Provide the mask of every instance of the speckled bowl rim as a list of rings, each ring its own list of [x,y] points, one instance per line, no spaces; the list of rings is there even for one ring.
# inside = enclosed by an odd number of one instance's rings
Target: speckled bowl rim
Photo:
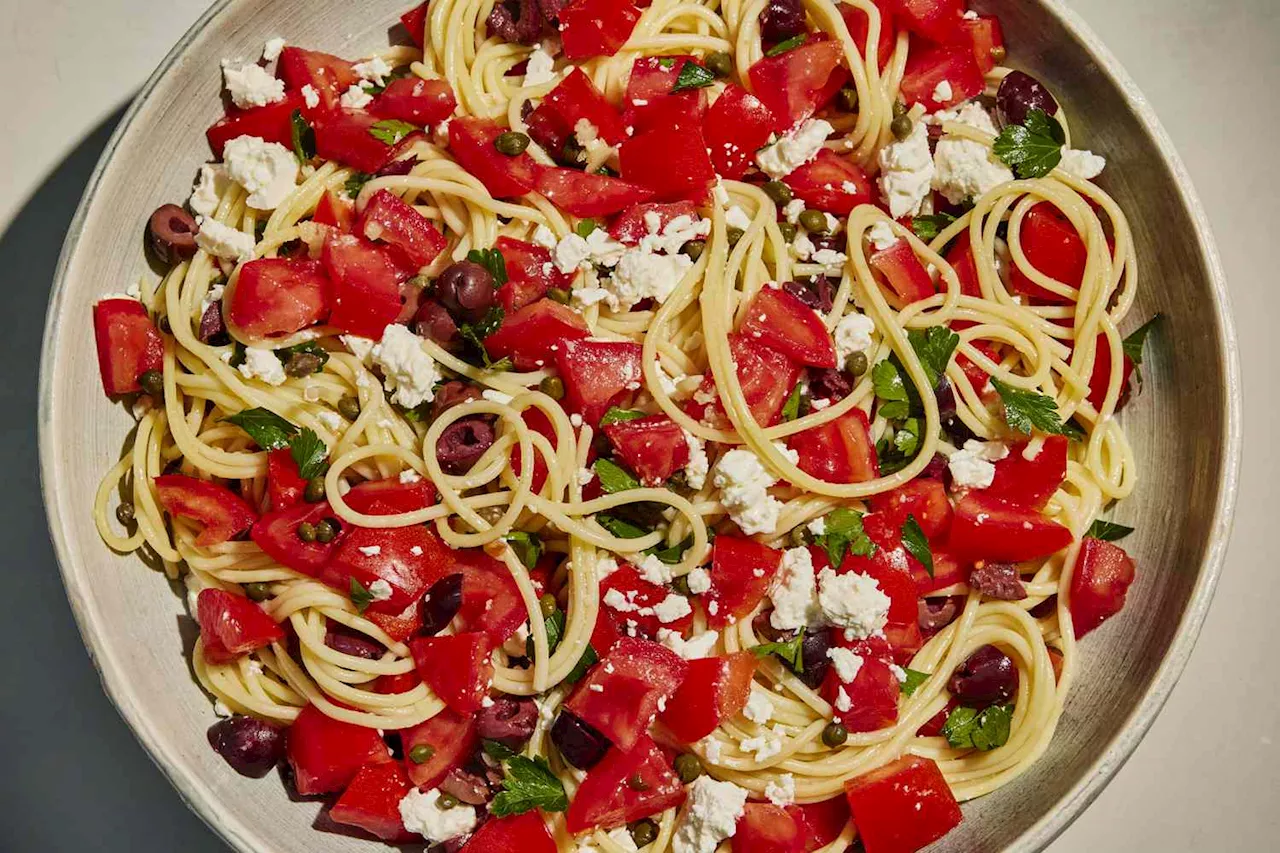
[[[1011,853],[1034,853],[1047,847],[1099,794],[1133,752],[1164,705],[1184,669],[1210,605],[1229,542],[1238,483],[1241,454],[1241,389],[1237,342],[1223,270],[1206,214],[1182,161],[1145,97],[1109,50],[1076,13],[1057,0],[1035,0],[1047,13],[1058,18],[1123,94],[1126,103],[1150,135],[1175,180],[1176,189],[1192,219],[1198,252],[1208,274],[1212,300],[1210,317],[1221,345],[1218,355],[1226,399],[1222,476],[1216,498],[1211,532],[1197,580],[1177,630],[1150,685],[1108,747],[1058,803],[1005,850]],[[179,755],[166,749],[148,724],[145,708],[121,676],[112,651],[92,613],[91,593],[71,569],[71,550],[53,493],[56,448],[52,443],[53,347],[66,294],[67,272],[84,228],[87,212],[121,141],[162,79],[177,67],[193,39],[215,18],[231,11],[237,0],[218,0],[193,24],[151,75],[114,131],[92,175],[66,237],[57,268],[45,326],[39,385],[39,442],[41,482],[54,549],[79,629],[107,694],[142,745],[190,808],[232,847],[244,853],[262,853],[254,829],[228,812],[210,788],[199,783]]]

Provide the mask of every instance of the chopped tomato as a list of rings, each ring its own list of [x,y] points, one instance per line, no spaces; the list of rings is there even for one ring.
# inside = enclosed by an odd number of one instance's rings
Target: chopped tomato
[[[689,462],[689,448],[682,428],[665,415],[655,415],[638,419],[612,423],[602,429],[617,451],[618,455],[639,478],[642,484],[650,486],[660,485]]]
[[[435,501],[435,489],[429,480],[421,478],[405,482],[397,475],[385,479],[360,483],[344,495],[343,499],[350,508],[361,514],[378,516],[395,515],[411,512],[433,505]]]
[[[682,71],[689,62],[697,62],[690,55],[675,56],[647,56],[637,58],[633,64],[624,99],[625,111],[625,124],[633,128],[636,134],[658,127],[689,127],[701,124],[706,111],[707,99],[706,90],[701,88],[672,93]]]
[[[460,714],[472,714],[479,710],[492,682],[494,668],[491,659],[493,644],[490,636],[479,632],[468,632],[453,635],[415,638],[409,642],[420,677],[447,706]]]
[[[675,693],[687,673],[688,663],[663,645],[647,640],[627,637],[619,640],[599,664],[593,667],[565,701],[564,707],[603,734],[620,749],[629,750],[640,742],[657,713],[660,705]]]
[[[985,90],[985,80],[970,46],[933,46],[919,52],[913,51],[908,60],[900,87],[902,97],[908,105],[919,103],[924,105],[928,113],[951,107],[980,95]],[[951,87],[952,96],[941,100],[936,97],[938,85],[945,80]]]
[[[924,595],[967,581],[970,565],[961,561],[948,551],[932,547],[933,573],[931,577],[922,564],[917,563],[911,567],[913,576],[916,581],[919,594]]]
[[[953,511],[942,482],[933,479],[917,478],[890,492],[878,494],[871,499],[871,505],[876,511],[885,513],[900,528],[910,514],[914,518],[930,541],[944,542],[950,527]]]
[[[963,816],[952,792],[936,763],[931,759],[907,756],[876,770],[845,782],[845,789],[858,834],[867,853],[913,853],[945,835],[961,822]]]
[[[887,623],[899,625],[918,624],[918,589],[911,567],[911,560],[899,542],[887,543],[881,536],[876,552],[870,557],[848,554],[843,560],[839,568],[840,575],[855,571],[875,580],[879,588],[890,600]],[[864,517],[864,528],[873,527],[877,514],[870,514]]]
[[[951,712],[960,704],[953,698],[948,701],[944,708],[924,723],[917,731],[917,736],[926,737],[939,737]]]
[[[450,117],[457,106],[455,95],[447,81],[438,79],[426,80],[414,76],[390,81],[369,107],[373,114],[382,118],[405,121],[418,126],[434,125]]]
[[[835,368],[836,354],[834,343],[819,314],[791,293],[779,287],[766,286],[761,289],[749,307],[739,333],[782,353],[798,363],[821,368]]]
[[[413,43],[421,49],[425,43],[425,30],[429,4],[429,0],[400,16],[400,21],[407,31]]]
[[[873,197],[871,184],[863,170],[850,160],[828,149],[822,148],[814,160],[797,168],[785,177],[784,181],[792,190],[795,196],[804,201],[806,206],[845,217],[857,206],[872,203]]]
[[[750,697],[751,683],[759,660],[753,652],[745,651],[724,656],[697,659],[689,661],[687,673],[680,687],[671,698],[659,718],[679,740],[689,744],[699,740],[742,711]]]
[[[1008,456],[994,464],[995,473],[991,486],[981,491],[984,496],[997,498],[1011,505],[1038,510],[1042,509],[1065,480],[1069,440],[1064,436],[1052,435],[1010,444]],[[1032,446],[1036,451],[1029,458]]]
[[[528,118],[529,128],[540,127],[548,142],[535,136],[540,142],[558,151],[570,137],[574,136],[578,122],[585,121],[593,127],[599,138],[611,145],[618,145],[627,138],[627,130],[621,115],[596,87],[589,77],[579,67],[573,67],[572,71],[553,88]]]
[[[975,392],[985,398],[996,393],[990,382],[990,376],[980,365],[961,352],[956,357],[957,364],[965,374]],[[987,342],[974,340],[972,344],[978,351],[998,365],[1001,360],[999,354],[993,345]]]
[[[252,136],[291,147],[292,143],[292,113],[304,107],[303,97],[291,93],[284,100],[263,106],[246,109],[229,108],[224,117],[206,130],[207,140],[216,158],[221,159],[225,145],[229,140],[243,136]]]
[[[499,237],[492,247],[503,255],[509,282],[500,287],[497,297],[505,312],[509,315],[544,297],[549,289],[569,289],[574,275],[564,273],[554,264],[549,250],[541,246],[507,237]]]
[[[141,302],[135,299],[113,298],[99,301],[93,308],[95,338],[104,392],[110,397],[140,391],[139,377],[147,371],[162,371],[164,347],[162,337]]]
[[[805,849],[805,840],[802,827],[793,814],[784,808],[771,803],[749,802],[745,805],[742,816],[738,819],[731,846],[735,853],[802,853]]]
[[[384,581],[391,587],[391,597],[372,601],[368,606],[369,611],[390,614],[401,613],[445,573],[445,568],[452,562],[453,552],[427,527],[419,525],[397,528],[375,528],[349,527],[343,542],[333,553],[321,572],[320,580],[344,593],[351,593],[353,580],[367,590],[376,581]]]
[[[410,842],[417,836],[405,828],[399,809],[399,802],[413,789],[403,767],[397,761],[365,765],[360,769],[341,796],[329,810],[329,817],[337,823],[360,828],[380,839],[394,843]]]
[[[298,466],[289,448],[282,448],[268,452],[268,493],[271,510],[276,511],[287,509],[302,501],[307,483],[300,475]]]
[[[596,57],[614,55],[627,42],[642,13],[631,0],[572,0],[560,12],[558,16],[561,39],[565,58],[574,61]]]
[[[904,305],[927,298],[935,294],[935,286],[924,266],[914,252],[910,243],[905,240],[898,240],[888,248],[874,252],[869,259],[870,266],[882,275],[885,281]]]
[[[478,742],[474,715],[460,714],[450,708],[445,708],[435,716],[415,726],[401,731],[405,770],[413,784],[423,791],[438,786],[448,773],[459,767],[471,757]],[[421,763],[412,760],[409,755],[413,748],[424,745],[430,748],[430,756]]]
[[[985,74],[993,70],[1005,53],[1005,44],[1001,25],[997,17],[992,15],[982,15],[972,19],[961,19],[961,29],[971,43],[975,59],[981,72]]]
[[[258,519],[257,513],[243,498],[223,486],[189,476],[173,474],[158,476],[154,480],[159,502],[170,515],[192,519],[201,523],[204,529],[195,541],[198,546],[205,547],[222,543],[250,528]]]
[[[283,630],[260,606],[246,598],[215,588],[202,589],[197,599],[197,620],[200,626],[204,658],[214,664],[229,663],[242,655],[283,640],[285,636]]]
[[[287,336],[325,321],[330,313],[333,300],[333,287],[321,262],[304,258],[261,258],[241,265],[234,282],[227,292],[224,302],[227,322],[243,339],[256,340]]]
[[[957,503],[949,541],[949,549],[959,558],[974,561],[981,559],[1004,562],[1018,562],[1046,557],[1068,546],[1073,538],[1068,528],[1046,519],[1037,511],[1008,506],[997,499],[975,492],[966,496]]]
[[[290,46],[284,48],[278,60],[278,75],[284,80],[289,91],[298,94],[306,86],[310,86],[319,96],[318,108],[307,108],[307,114],[328,112],[337,109],[342,94],[352,86],[361,82],[352,62],[330,54]]]
[[[1087,260],[1087,248],[1074,227],[1061,211],[1048,202],[1042,202],[1031,209],[1022,221],[1018,240],[1028,262],[1040,273],[1060,283],[1077,288],[1081,285]],[[1070,304],[1070,299],[1052,292],[1034,282],[1016,263],[1010,263],[1011,288],[1017,293],[1053,304]]]
[[[375,173],[390,161],[393,151],[392,146],[373,135],[371,131],[379,119],[369,113],[344,109],[325,113],[316,117],[313,123],[316,139],[316,154],[325,160],[333,160],[362,172]]]
[[[557,848],[539,812],[535,809],[518,815],[487,819],[461,848],[459,853],[556,853]]]
[[[286,754],[293,771],[296,792],[303,796],[332,793],[343,790],[364,765],[391,762],[390,752],[376,730],[331,718],[315,706],[307,704],[288,730]]]
[[[756,151],[767,143],[777,123],[769,107],[759,98],[734,83],[730,83],[712,105],[705,119],[703,130],[715,171],[724,178],[736,180],[742,177],[753,164]]]
[[[557,439],[555,428],[548,416],[539,408],[531,406],[521,412],[522,419],[528,428],[546,437],[553,447],[556,447]],[[534,451],[531,489],[535,494],[540,493],[548,475],[548,469],[545,460],[540,452]],[[516,443],[511,452],[511,468],[518,475],[522,470],[523,463],[520,446]]]
[[[829,102],[847,79],[849,72],[839,65],[843,53],[838,42],[829,39],[819,40],[811,38],[806,44],[773,57],[764,57],[749,69],[748,74],[754,94],[769,108],[775,119],[774,129],[779,133],[783,133],[810,117]]]
[[[623,178],[652,190],[654,200],[669,202],[685,200],[699,203],[706,199],[716,176],[701,129],[697,127],[659,127],[633,136],[622,145],[618,156]]]
[[[543,168],[538,171],[536,190],[554,204],[577,217],[605,217],[647,200],[653,196],[652,190],[618,178],[566,168]]]
[[[848,731],[857,733],[876,731],[890,726],[897,721],[900,686],[890,667],[892,660],[866,641],[847,643],[839,630],[832,633],[838,637],[837,645],[848,647],[861,657],[862,662],[852,682],[842,682],[835,666],[829,667],[821,688],[821,695],[833,705],[836,716]],[[841,710],[846,703],[840,696],[842,691],[847,699],[848,708]]]
[[[419,213],[416,209],[388,190],[384,189],[378,191],[369,199],[360,215],[358,231],[369,240],[386,244],[401,255],[411,268],[420,268],[431,264],[447,245],[447,241],[434,224]]]
[[[692,613],[668,622],[661,621],[652,609],[673,594],[669,588],[646,581],[632,565],[622,565],[601,581],[599,590],[602,601],[611,590],[617,590],[628,602],[625,610],[620,610],[605,601],[601,607],[593,635],[593,644],[598,654],[605,654],[621,636],[639,636],[652,639],[661,627],[681,633],[693,623]]]
[[[345,526],[333,541],[326,543],[302,541],[296,532],[302,522],[314,525],[322,521],[335,518],[333,510],[327,501],[314,504],[301,503],[290,508],[272,512],[261,517],[251,528],[251,538],[265,553],[281,565],[312,577],[318,577],[328,561],[329,555],[335,551],[347,533]]]
[[[496,150],[494,140],[508,129],[493,120],[467,117],[454,119],[449,124],[449,150],[463,168],[482,182],[494,198],[505,198],[521,196],[531,191],[536,181],[536,164],[526,152],[512,158]]]
[[[1100,333],[1096,340],[1094,367],[1090,377],[1088,401],[1096,409],[1101,409],[1109,389],[1112,371],[1112,357],[1109,343],[1105,334]],[[1115,407],[1118,412],[1127,401],[1129,386],[1135,365],[1129,355],[1122,353],[1122,372],[1119,397]]]
[[[403,643],[410,637],[418,633],[423,628],[423,621],[421,609],[416,601],[398,615],[394,615],[372,612],[366,612],[365,617],[382,629],[392,640]],[[421,681],[414,672],[410,686]],[[389,692],[403,692],[397,690]]]
[[[712,550],[711,587],[701,598],[708,614],[708,624],[715,628],[721,628],[749,616],[758,606],[768,591],[781,561],[781,552],[753,540],[729,535],[719,535],[714,541]]]
[[[936,43],[945,43],[953,41],[957,38],[964,10],[964,0],[895,0],[897,6],[895,19],[902,28]]]
[[[1127,592],[1135,577],[1135,562],[1121,547],[1109,542],[1089,537],[1082,542],[1072,579],[1069,604],[1075,636],[1079,639],[1100,625],[1103,621],[1121,611],[1125,603]]]
[[[811,853],[824,847],[836,839],[844,829],[850,818],[847,798],[839,796],[816,803],[788,805],[785,810],[795,818],[803,831],[805,843],[803,849],[806,853]]]
[[[676,202],[674,203],[640,203],[627,208],[615,217],[609,227],[610,236],[615,240],[627,245],[637,245],[643,237],[651,233],[660,233],[670,222],[684,215],[695,221],[698,217],[697,207],[689,202]],[[650,218],[657,222],[656,232],[649,228],[649,223]]]
[[[779,352],[756,342],[740,334],[731,334],[729,340],[731,354],[735,363],[737,377],[750,412],[759,425],[767,427],[777,422],[786,401],[803,371],[802,367]],[[708,373],[693,400],[704,394],[717,392],[714,377]],[[705,410],[697,414],[706,421],[714,413]],[[722,402],[715,400],[716,412],[723,413]]]
[[[819,426],[809,428],[786,438],[789,447],[799,453],[798,467],[815,478],[831,483],[848,483],[869,481],[879,477],[878,461],[870,434],[870,428],[865,412],[855,407],[840,417]]]
[[[581,339],[565,341],[554,353],[557,367],[566,387],[565,401],[568,409],[581,415],[585,421],[595,426],[611,404],[625,392],[637,389],[643,380],[641,361],[642,345],[630,342]]]
[[[317,206],[312,218],[314,222],[334,227],[341,231],[350,232],[354,226],[355,220],[355,214],[354,203],[340,197],[331,191],[326,190]]]
[[[981,298],[982,294],[971,244],[967,233],[963,233],[955,242],[951,249],[946,253],[945,258],[953,268],[959,280],[960,290],[963,295]]]
[[[535,370],[546,366],[557,358],[558,352],[566,348],[571,341],[588,337],[590,333],[586,322],[579,313],[550,299],[544,298],[520,309],[505,319],[500,328],[484,340],[489,355],[496,359],[511,357],[517,370]]]
[[[641,734],[629,749],[613,748],[587,774],[572,800],[566,815],[566,828],[572,833],[579,833],[592,828],[609,829],[642,819],[680,805],[686,797],[686,791],[664,754],[647,734]]]
[[[503,642],[529,617],[518,586],[505,565],[479,549],[452,551],[453,566],[443,573],[458,572],[463,573],[462,604],[457,617],[465,630],[486,633],[496,645]]]
[[[395,321],[402,308],[400,284],[407,277],[388,256],[385,249],[351,235],[330,235],[323,248],[322,259],[333,285],[333,304],[328,323],[346,333],[380,340],[387,325]]]
[[[883,71],[896,48],[897,34],[894,18],[895,0],[872,0],[879,12],[880,21],[879,36],[876,44],[878,67]],[[866,56],[870,25],[869,15],[860,8],[849,3],[840,3],[839,10],[861,55]]]

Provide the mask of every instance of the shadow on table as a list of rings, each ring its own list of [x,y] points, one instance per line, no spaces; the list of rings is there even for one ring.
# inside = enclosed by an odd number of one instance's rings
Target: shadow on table
[[[0,234],[0,265],[5,281],[0,357],[7,375],[0,383],[0,466],[7,482],[0,496],[0,545],[4,554],[0,657],[5,666],[0,681],[0,754],[6,758],[0,788],[5,814],[0,823],[0,850],[188,851],[225,853],[226,847],[184,806],[109,703],[83,645],[68,604],[48,536],[40,490],[37,447],[37,385],[44,317],[62,242],[93,169],[124,111],[123,106],[88,135],[53,171]]]

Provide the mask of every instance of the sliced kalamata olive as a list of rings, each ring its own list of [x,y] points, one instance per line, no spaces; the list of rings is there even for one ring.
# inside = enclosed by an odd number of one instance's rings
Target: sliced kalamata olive
[[[197,247],[195,238],[199,229],[194,217],[183,208],[174,204],[166,204],[154,211],[148,222],[148,241],[157,259],[166,264],[173,265],[194,255]]]
[[[934,391],[940,418],[944,422],[954,417],[956,413],[956,401],[953,386],[947,377],[943,375],[939,379]]]
[[[752,625],[754,634],[764,642],[776,642],[787,639],[788,634],[773,627],[771,623],[771,612],[767,611],[757,615],[753,620]]]
[[[212,346],[223,346],[230,342],[228,333],[223,318],[220,301],[214,301],[209,304],[201,318],[199,333],[199,339],[203,342]]]
[[[217,722],[209,729],[207,735],[210,745],[234,769],[242,775],[253,778],[265,776],[280,760],[284,751],[284,731],[279,727],[250,716],[237,715]]]
[[[450,265],[440,276],[435,285],[435,296],[456,321],[473,323],[483,319],[495,301],[495,282],[492,274],[482,265],[469,261],[462,261]]]
[[[974,652],[953,674],[948,683],[948,689],[959,702],[970,707],[981,708],[994,704],[1006,702],[1014,696],[1017,691],[1019,680],[1019,673],[1012,659],[993,645],[986,645]]]
[[[376,660],[382,657],[387,651],[382,645],[371,639],[357,633],[348,631],[330,624],[325,637],[325,645],[343,654],[370,660]]]
[[[791,281],[783,284],[783,289],[799,299],[810,308],[823,313],[829,312],[833,306],[834,290],[829,279],[824,276],[817,276],[808,281]]]
[[[803,672],[797,673],[800,680],[810,687],[816,689],[824,679],[830,663],[827,653],[830,646],[828,630],[820,630],[806,632],[802,644],[802,652]]]
[[[1039,604],[1035,606],[1028,611],[1033,618],[1040,619],[1044,619],[1055,615],[1057,611],[1057,595],[1051,595]]]
[[[434,299],[424,297],[414,317],[413,330],[417,335],[432,340],[451,353],[461,348],[463,342],[454,319],[440,302]]]
[[[404,756],[403,749],[403,742],[400,733],[395,731],[386,731],[383,736],[383,740],[387,746],[392,758],[396,760],[402,760]]]
[[[488,802],[492,795],[488,784],[484,777],[461,768],[452,769],[438,787],[441,791],[453,796],[461,802],[473,805],[482,805]]]
[[[948,483],[949,473],[947,458],[939,453],[935,453],[929,464],[922,470],[920,477],[942,481],[945,485]]]
[[[494,700],[492,705],[481,709],[476,716],[476,727],[479,738],[498,741],[514,749],[520,747],[532,736],[538,720],[539,714],[538,708],[532,699],[525,697],[509,697]]]
[[[538,0],[538,6],[541,14],[546,21],[551,22],[555,22],[561,12],[572,0]]]
[[[392,161],[380,169],[376,173],[377,176],[400,176],[409,174],[412,170],[420,162],[415,155],[407,158]]]
[[[918,603],[918,623],[923,633],[930,634],[936,633],[951,623],[956,617],[960,610],[960,605],[952,598],[947,598],[940,601],[921,598]]]
[[[441,468],[447,473],[456,475],[466,473],[492,445],[495,437],[494,429],[484,419],[473,417],[457,420],[444,429],[436,444],[436,456]]]
[[[588,770],[601,760],[610,746],[609,740],[588,724],[568,711],[561,710],[550,732],[552,741],[569,764],[581,770]]]
[[[805,32],[805,12],[801,0],[770,0],[760,15],[760,27],[764,41],[772,43],[781,42],[799,35]]]
[[[1021,71],[1012,71],[1003,79],[998,89],[996,99],[996,114],[1000,125],[1023,124],[1029,112],[1039,109],[1051,116],[1057,112],[1058,106],[1056,99],[1037,79]]]
[[[431,409],[433,417],[437,417],[446,411],[456,406],[483,398],[481,390],[475,386],[462,381],[452,380],[437,388]]]
[[[977,561],[970,575],[969,585],[988,597],[999,600],[1011,601],[1024,600],[1027,596],[1027,592],[1015,565],[1011,563],[987,561]]]
[[[825,399],[835,402],[842,400],[852,392],[854,384],[849,374],[843,371],[834,369],[820,369],[810,368],[808,372],[809,378],[809,393],[813,399]]]
[[[435,582],[421,600],[421,606],[423,621],[422,634],[432,636],[444,629],[453,620],[461,606],[462,600],[463,574],[455,573],[446,576]]]
[[[500,0],[493,8],[488,17],[487,22],[489,34],[511,43],[530,45],[536,44],[542,35],[544,21],[537,0]]]

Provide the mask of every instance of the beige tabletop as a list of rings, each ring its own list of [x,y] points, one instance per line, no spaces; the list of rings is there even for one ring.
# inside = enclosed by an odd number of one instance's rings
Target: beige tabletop
[[[1186,673],[1147,738],[1099,799],[1050,849],[1059,851],[1243,851],[1280,849],[1280,671],[1271,642],[1280,602],[1275,489],[1280,455],[1267,439],[1279,414],[1280,282],[1267,258],[1280,238],[1280,91],[1280,0],[1074,0],[1074,5],[1122,61],[1156,109],[1189,168],[1217,234],[1234,304],[1245,383],[1245,455],[1234,537],[1214,604]],[[20,323],[40,327],[49,281],[17,279],[51,272],[56,250],[75,199],[123,106],[175,41],[208,4],[203,0],[0,0],[0,77],[4,82],[0,161],[0,269],[8,291],[20,290],[27,315]],[[64,681],[48,692],[55,709],[0,709],[0,755],[41,756],[67,773],[26,776],[7,768],[0,789],[7,815],[0,823],[0,850],[219,850],[221,846],[186,810],[102,701],[60,595],[42,526],[30,501],[2,523],[23,528],[11,539],[40,574],[34,624],[0,620],[4,631],[44,645],[40,633],[56,626],[59,644],[46,647],[39,674],[58,672]],[[0,410],[30,409],[0,427],[28,442],[35,416],[24,386],[17,393],[0,386]],[[80,740],[59,717],[58,699],[76,694]],[[24,328],[7,343],[38,339]],[[32,379],[36,359],[23,342]],[[8,672],[0,685],[17,683]]]

